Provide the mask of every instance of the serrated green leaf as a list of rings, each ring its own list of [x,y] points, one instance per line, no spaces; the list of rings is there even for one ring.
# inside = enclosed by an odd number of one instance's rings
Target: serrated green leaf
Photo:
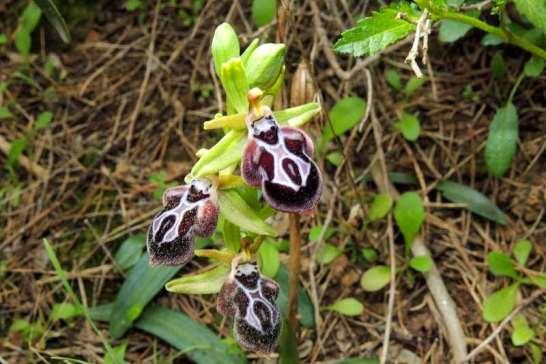
[[[70,35],[69,30],[66,24],[64,19],[57,8],[55,4],[52,0],[33,0],[40,8],[47,19],[59,35],[63,42],[68,43],[70,42]]]
[[[268,277],[273,278],[275,277],[278,271],[280,264],[279,253],[276,247],[272,244],[264,240],[260,246],[258,253],[259,260],[260,264],[261,272]]]
[[[500,177],[506,173],[510,166],[517,149],[518,129],[518,115],[515,106],[510,102],[503,107],[498,109],[490,126],[485,149],[485,155],[486,167],[491,174],[496,177]]]
[[[277,8],[276,0],[253,0],[251,9],[252,17],[254,23],[257,27],[261,27],[271,23],[274,18],[276,14],[276,6]]]
[[[530,22],[535,26],[545,32],[546,32],[546,2],[543,0],[514,0],[516,7],[520,13],[527,17]]]
[[[258,215],[235,190],[226,190],[222,191],[219,191],[218,196],[220,211],[225,219],[245,230],[256,234],[265,235],[276,236],[277,232],[269,225],[258,216]]]
[[[330,122],[325,125],[323,133],[323,139],[325,143],[330,140],[336,135],[341,135],[355,126],[363,117],[366,107],[366,103],[361,97],[345,97],[337,102],[331,110],[330,113]]]
[[[476,214],[503,225],[507,223],[507,217],[494,203],[481,193],[465,185],[450,181],[442,181],[436,187],[447,200],[456,203],[462,203],[467,205],[467,209]]]
[[[232,130],[225,135],[220,141],[206,152],[197,162],[193,167],[191,173],[192,177],[199,177],[216,174],[219,171],[240,161],[246,140],[246,131],[240,130]]]
[[[525,76],[530,77],[536,77],[540,76],[543,72],[544,71],[545,63],[544,59],[536,56],[533,56],[526,62],[524,68],[524,72]]]
[[[413,9],[406,3],[399,3],[385,7],[371,16],[360,20],[356,26],[342,33],[341,38],[337,40],[334,46],[335,51],[341,53],[349,53],[355,56],[368,55],[372,55],[381,51],[398,40],[408,35],[415,29],[415,25],[398,16],[400,12],[409,13],[414,13]]]
[[[515,283],[496,292],[485,298],[483,309],[483,318],[488,322],[497,322],[502,320],[508,316],[515,306],[519,284]]]
[[[364,309],[363,304],[354,298],[345,298],[337,301],[333,304],[327,307],[327,309],[337,312],[346,316],[357,316],[362,314]]]
[[[229,23],[221,23],[216,29],[211,44],[211,51],[216,73],[221,78],[221,73],[222,65],[234,57],[238,57],[240,53],[240,47],[237,35],[232,27]]]
[[[409,264],[411,268],[422,273],[428,272],[432,267],[433,263],[432,259],[428,256],[415,256],[410,260]]]
[[[414,192],[407,192],[402,194],[396,204],[394,211],[395,220],[404,237],[407,246],[410,246],[415,236],[419,231],[425,217],[425,213],[422,201],[419,195]]]
[[[242,113],[247,114],[249,105],[247,94],[248,96],[249,86],[243,64],[240,57],[235,57],[222,64],[221,69],[221,76],[220,78],[226,94],[226,101],[228,108],[228,113]]]
[[[116,253],[114,258],[117,264],[124,270],[126,270],[135,265],[138,261],[142,254],[144,246],[146,243],[146,235],[142,234],[137,234],[128,237],[121,245],[118,249]]]
[[[315,326],[314,313],[314,307],[305,290],[300,286],[298,290],[298,315],[301,325],[307,328],[312,328]],[[279,296],[277,301],[281,310],[283,317],[287,317],[288,313],[288,292],[289,278],[287,269],[282,264],[278,270],[275,280],[280,286]]]
[[[166,283],[165,289],[170,292],[186,294],[214,294],[219,292],[226,279],[228,278],[230,272],[230,268],[221,264],[216,266],[211,266],[197,272],[185,275],[179,278],[174,279]]]
[[[518,275],[509,256],[501,252],[497,251],[493,251],[488,254],[487,259],[489,269],[494,275],[499,276],[505,276],[510,277],[516,279]]]
[[[402,86],[400,77],[399,73],[395,70],[392,69],[388,69],[385,74],[385,78],[388,84],[394,89],[398,91],[402,90]]]
[[[323,264],[329,264],[342,254],[343,252],[340,248],[334,245],[328,243],[324,243],[317,252],[316,257],[317,261]]]
[[[389,284],[391,278],[390,274],[390,267],[381,265],[377,265],[369,269],[362,275],[360,283],[362,287],[365,291],[372,292],[377,291]]]
[[[69,320],[75,317],[82,316],[84,312],[83,311],[82,307],[76,304],[65,302],[63,303],[57,303],[53,306],[50,317],[52,321],[56,321],[61,319],[64,320]]]
[[[522,240],[517,241],[512,250],[512,254],[513,254],[516,260],[521,266],[525,266],[527,262],[530,253],[532,249],[532,243],[531,241],[526,239],[522,239]]]
[[[413,115],[405,113],[403,113],[401,118],[399,122],[395,123],[395,127],[400,130],[405,139],[411,141],[415,141],[419,137],[421,129],[419,119]]]
[[[512,319],[513,331],[511,337],[512,342],[514,346],[521,346],[526,344],[535,337],[535,332],[530,328],[526,318],[522,314],[518,314]]]
[[[127,330],[131,327],[133,323],[140,315],[147,304],[183,266],[159,266],[153,267],[149,265],[148,259],[148,255],[144,254],[130,271],[117,296],[110,320],[110,332],[113,338],[118,338],[124,335]]]
[[[392,207],[393,203],[393,199],[389,194],[385,193],[381,193],[374,196],[372,203],[368,212],[368,217],[371,221],[375,221],[384,218],[388,214]]]

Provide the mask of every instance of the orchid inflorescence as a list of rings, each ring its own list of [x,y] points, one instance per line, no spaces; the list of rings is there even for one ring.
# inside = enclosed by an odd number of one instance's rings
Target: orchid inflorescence
[[[260,188],[264,201],[275,210],[292,213],[303,213],[316,209],[322,190],[322,177],[319,169],[312,159],[313,144],[309,136],[299,128],[321,110],[317,102],[275,112],[270,109],[273,99],[282,87],[284,76],[284,44],[261,44],[255,39],[241,55],[237,36],[229,24],[224,23],[216,29],[212,42],[212,52],[215,69],[226,94],[227,115],[219,115],[203,124],[205,129],[223,129],[225,134],[214,147],[198,152],[199,159],[185,179],[187,184],[165,190],[163,198],[163,209],[155,216],[149,229],[147,245],[150,265],[184,265],[195,255],[211,258],[215,263],[203,271],[178,278],[166,284],[167,290],[180,293],[219,293],[217,306],[220,313],[233,319],[234,336],[245,350],[267,353],[274,351],[281,326],[281,316],[277,302],[279,284],[261,273],[256,262],[255,254],[264,236],[276,236],[276,231],[265,221],[262,213],[246,201],[241,191],[249,186]],[[195,249],[195,236],[210,237],[217,229],[223,229],[225,234],[229,223],[237,227],[240,244],[229,244],[225,238],[226,249]],[[233,174],[239,163],[242,178]]]

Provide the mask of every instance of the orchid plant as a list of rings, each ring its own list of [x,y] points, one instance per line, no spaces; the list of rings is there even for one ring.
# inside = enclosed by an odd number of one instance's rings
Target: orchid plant
[[[322,191],[322,179],[320,170],[312,159],[313,143],[307,134],[299,128],[320,112],[320,104],[312,103],[274,112],[270,108],[276,95],[283,86],[285,44],[261,43],[256,38],[241,55],[237,34],[229,24],[225,23],[216,28],[211,47],[215,71],[223,87],[226,98],[226,115],[217,114],[215,118],[204,123],[204,130],[221,129],[225,134],[212,148],[198,150],[199,159],[185,179],[186,184],[165,190],[162,209],[154,218],[149,228],[147,246],[150,265],[184,265],[195,255],[210,258],[212,264],[203,270],[174,279],[166,284],[167,291],[189,294],[208,294],[219,293],[217,302],[218,312],[233,319],[234,336],[245,350],[267,353],[275,350],[282,322],[277,301],[280,285],[262,274],[256,260],[256,253],[265,236],[276,237],[277,231],[264,220],[275,210],[290,213],[309,212],[316,208]],[[195,249],[196,236],[211,237],[221,219],[225,236],[229,226],[235,227],[236,238],[224,239],[225,247],[221,249]],[[264,205],[252,206],[246,201],[243,191],[250,188],[259,189],[265,203],[272,208],[264,214]],[[241,176],[234,174],[240,164]]]

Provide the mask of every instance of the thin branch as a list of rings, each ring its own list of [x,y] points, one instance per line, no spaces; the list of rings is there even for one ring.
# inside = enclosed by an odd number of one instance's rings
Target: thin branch
[[[422,78],[423,75],[416,60],[419,54],[419,47],[422,37],[424,38],[423,43],[423,52],[428,46],[428,34],[430,29],[427,29],[427,22],[430,28],[430,23],[428,20],[428,16],[429,12],[426,8],[421,15],[417,23],[413,43],[408,55],[405,60],[405,63],[409,64],[414,72],[418,78]]]

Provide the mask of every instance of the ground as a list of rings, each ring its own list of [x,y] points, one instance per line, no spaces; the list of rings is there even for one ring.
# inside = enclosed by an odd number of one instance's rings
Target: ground
[[[45,252],[42,238],[50,240],[78,296],[90,306],[112,301],[125,278],[111,258],[123,240],[136,233],[144,233],[161,202],[156,197],[158,171],[165,171],[164,183],[181,182],[196,159],[196,150],[213,144],[219,135],[202,131],[202,123],[219,111],[221,97],[211,65],[209,46],[215,26],[226,20],[237,29],[244,47],[255,37],[275,42],[277,23],[256,30],[250,19],[248,2],[209,1],[195,14],[190,1],[168,2],[157,8],[154,1],[138,11],[127,11],[122,2],[100,2],[90,7],[85,1],[72,1],[74,14],[68,16],[74,39],[70,45],[63,45],[45,20],[35,32],[29,69],[23,69],[21,57],[12,45],[0,47],[0,81],[10,81],[7,90],[0,94],[0,106],[9,104],[16,118],[0,122],[0,137],[10,142],[27,135],[29,161],[9,170],[6,154],[2,154],[0,227],[0,361],[12,363],[49,361],[52,356],[74,356],[90,362],[100,362],[105,353],[100,339],[83,318],[53,322],[49,318],[53,304],[65,300],[65,294]],[[369,14],[375,2],[318,1],[312,7],[309,0],[295,7],[284,25],[287,48],[286,84],[280,104],[288,105],[292,76],[301,62],[308,63],[315,96],[322,104],[324,112],[305,128],[315,140],[321,133],[334,102],[349,95],[371,98],[376,111],[361,126],[333,140],[324,152],[314,154],[326,181],[318,211],[302,218],[303,264],[301,283],[317,306],[324,307],[343,297],[355,297],[365,305],[363,315],[349,317],[322,310],[316,328],[302,330],[298,342],[303,363],[380,354],[383,339],[389,288],[372,293],[362,291],[359,279],[374,264],[389,264],[388,232],[394,230],[388,220],[363,225],[372,198],[378,191],[369,169],[381,149],[387,170],[417,176],[418,184],[396,186],[401,192],[412,190],[427,191],[424,238],[457,309],[471,351],[495,330],[481,318],[483,301],[488,294],[507,285],[508,280],[488,274],[486,255],[493,250],[509,251],[517,240],[525,237],[534,243],[528,269],[544,271],[546,256],[544,211],[546,204],[546,141],[545,76],[524,79],[513,100],[519,112],[520,131],[518,151],[509,171],[503,178],[492,178],[485,170],[483,152],[489,124],[505,100],[529,55],[512,46],[481,47],[482,33],[474,29],[464,39],[452,44],[439,43],[435,32],[430,39],[429,56],[433,73],[410,97],[388,85],[385,72],[396,69],[404,84],[414,75],[404,60],[412,43],[410,39],[376,57],[356,59],[327,52],[337,37],[361,15]],[[444,363],[451,355],[444,328],[422,274],[408,272],[397,276],[389,361],[409,362],[414,355],[429,363]],[[445,178],[468,185],[488,196],[509,217],[507,225],[496,224],[442,198],[433,186]],[[219,324],[214,309],[215,297],[174,295],[163,291],[154,302],[179,310],[224,336],[230,331]],[[149,362],[174,356],[178,351],[149,334],[132,329],[127,336],[127,362]],[[474,359],[476,363],[524,362],[530,355],[526,348],[511,345],[509,325]],[[326,241],[343,249],[343,254],[330,264],[310,264],[316,244],[308,239],[310,228],[326,224],[337,230]],[[521,309],[536,332],[535,343],[545,351],[544,303],[540,296]],[[417,142],[407,142],[394,126],[405,109],[418,115],[423,130]],[[2,31],[11,36],[25,1],[8,1],[0,6]],[[43,323],[41,335],[30,342],[9,328],[17,319]],[[505,76],[495,80],[490,67],[492,58],[500,49],[507,65]],[[54,113],[53,123],[41,131],[32,131],[32,118],[45,110]],[[397,266],[407,266],[409,259],[400,233],[394,232]],[[344,153],[345,163],[337,168],[326,159],[327,152],[337,151]],[[369,246],[378,251],[376,263],[367,262],[359,252]],[[521,287],[521,300],[536,294],[537,287]],[[184,268],[188,272],[206,264],[199,258]],[[51,57],[58,61],[52,73],[45,69]],[[288,237],[286,224],[278,223],[278,228]],[[107,336],[107,324],[99,323],[98,328]]]

